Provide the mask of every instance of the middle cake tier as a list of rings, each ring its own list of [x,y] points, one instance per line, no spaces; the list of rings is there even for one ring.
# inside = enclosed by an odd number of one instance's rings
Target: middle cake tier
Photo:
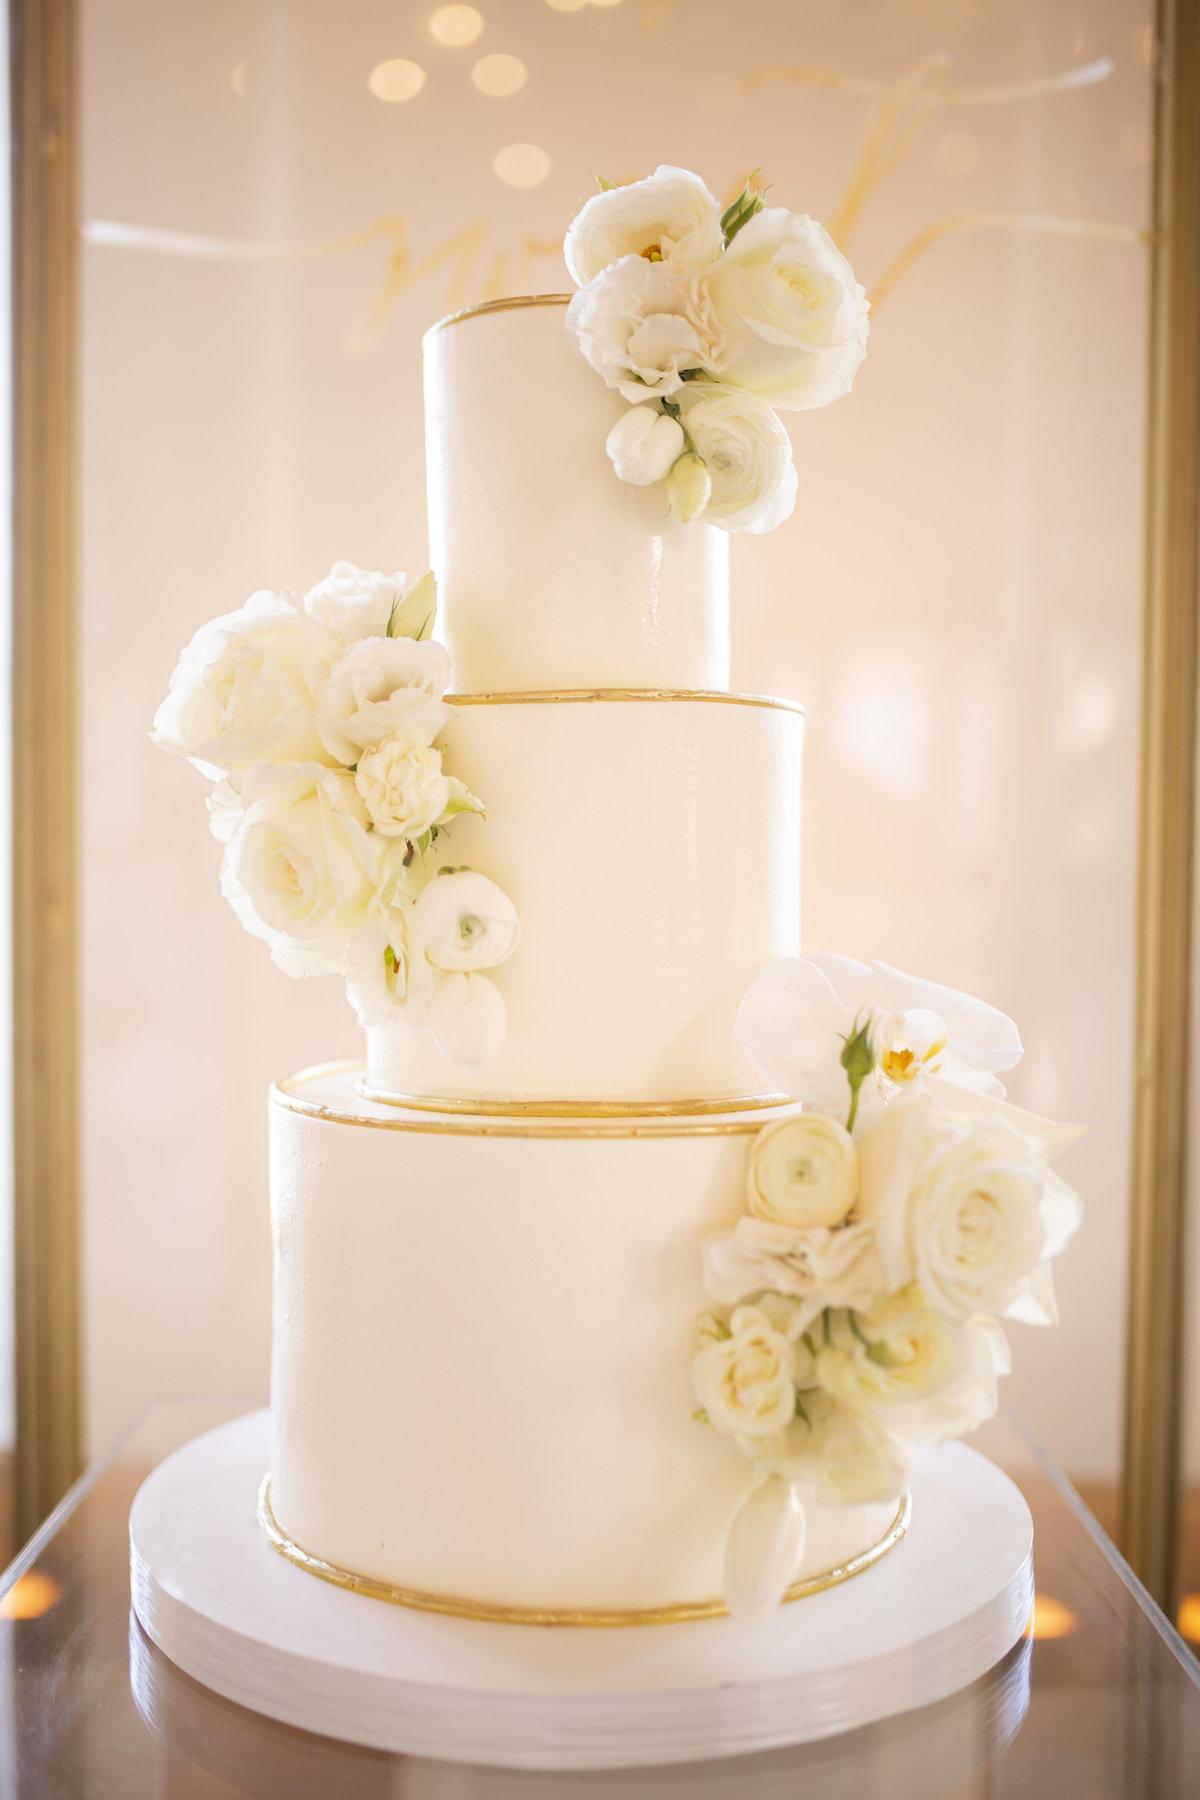
[[[764,962],[799,952],[803,715],[792,702],[727,694],[601,691],[456,696],[444,738],[448,768],[486,801],[487,818],[456,818],[442,861],[476,868],[500,884],[517,906],[523,934],[515,955],[492,973],[509,1009],[508,1042],[488,1071],[471,1074],[444,1058],[425,1031],[394,1021],[368,1031],[368,1090],[381,1097],[443,1107],[476,1103],[582,1111],[617,1106],[625,1112],[768,1100],[771,1093],[735,1044],[734,1021],[741,996]]]

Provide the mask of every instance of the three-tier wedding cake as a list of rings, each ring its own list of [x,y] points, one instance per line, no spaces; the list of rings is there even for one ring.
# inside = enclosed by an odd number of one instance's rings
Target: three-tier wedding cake
[[[867,341],[863,290],[819,226],[744,191],[724,211],[695,177],[667,169],[587,203],[567,239],[576,293],[491,301],[442,321],[424,339],[430,544],[443,648],[431,638],[434,588],[341,565],[306,595],[261,594],[193,639],[157,720],[157,737],[216,778],[211,808],[229,901],[288,973],[341,972],[367,1033],[366,1067],[324,1067],[279,1082],[270,1104],[274,1276],[272,1445],[260,1516],[276,1548],[313,1573],[386,1599],[484,1618],[615,1623],[764,1608],[862,1570],[904,1534],[908,1440],[938,1441],[987,1415],[1005,1354],[996,1317],[1052,1318],[1048,1263],[1075,1225],[1077,1201],[1046,1166],[1065,1134],[1007,1105],[995,1077],[1021,1054],[1015,1028],[994,1009],[879,966],[799,956],[802,711],[792,702],[729,692],[728,531],[776,525],[796,500],[790,446],[775,407],[816,407],[847,389]]]

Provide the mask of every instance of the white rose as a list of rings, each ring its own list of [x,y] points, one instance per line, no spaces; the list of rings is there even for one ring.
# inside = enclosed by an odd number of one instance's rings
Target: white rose
[[[849,1089],[840,1058],[843,1042],[858,1021],[869,1023],[884,1057],[874,1082],[863,1084],[859,1117],[864,1122],[881,1109],[884,1096],[934,1073],[960,1084],[1002,1091],[994,1073],[1014,1067],[1023,1053],[1016,1025],[998,1010],[963,993],[904,974],[878,961],[867,965],[842,956],[821,954],[798,959],[782,959],[764,967],[742,1001],[735,1030],[742,1049],[780,1090],[814,1107],[844,1113],[849,1105]]]
[[[407,576],[398,571],[390,575],[361,568],[343,558],[334,563],[328,576],[305,594],[303,602],[305,613],[336,638],[343,649],[364,637],[386,637],[393,607],[405,588]]]
[[[631,254],[687,271],[703,269],[722,253],[721,206],[697,175],[663,164],[649,178],[599,193],[588,200],[569,227],[564,244],[565,261],[572,278],[580,288],[593,280],[604,268]]]
[[[1008,1370],[1007,1348],[998,1327],[984,1319],[955,1320],[933,1311],[915,1285],[891,1295],[867,1312],[828,1314],[828,1342],[817,1344],[816,1381],[832,1398],[906,1438],[933,1445],[972,1430],[997,1410],[997,1375]]]
[[[804,1413],[796,1417],[780,1437],[768,1447],[766,1460],[771,1468],[794,1481],[811,1483],[820,1502],[831,1505],[876,1503],[899,1497],[911,1473],[912,1459],[903,1442],[872,1419],[839,1404],[820,1390],[806,1390],[799,1398]]]
[[[668,266],[628,255],[574,295],[567,311],[566,329],[576,349],[607,383],[635,405],[653,395],[672,396],[682,387],[684,370],[704,369],[719,373],[727,356],[719,319],[705,299],[694,278],[674,273]]]
[[[242,815],[227,844],[221,875],[222,890],[247,930],[268,942],[275,963],[292,976],[340,971],[351,940],[364,922],[383,875],[378,842],[368,831],[365,810],[348,775],[314,764],[286,768],[264,765],[249,772],[242,787]]]
[[[479,972],[442,973],[438,980],[426,1016],[426,1024],[442,1054],[459,1066],[474,1072],[482,1072],[492,1063],[503,1047],[507,1034],[507,1013],[503,998],[493,981]]]
[[[171,679],[169,694],[157,710],[152,736],[158,746],[184,754],[213,777],[258,765],[326,759],[315,721],[315,699],[340,651],[335,639],[301,611],[287,595],[264,591],[254,594],[239,611],[216,619],[200,628],[182,654]]]
[[[817,1227],[801,1230],[760,1219],[743,1216],[732,1229],[711,1235],[702,1248],[705,1286],[712,1298],[727,1306],[765,1291],[793,1298],[801,1303],[800,1327],[803,1331],[827,1308],[869,1309],[888,1289],[872,1226],[854,1223],[835,1229]]]
[[[712,490],[703,514],[705,521],[727,530],[762,534],[783,522],[795,507],[797,480],[788,433],[773,410],[754,396],[724,385],[702,381],[688,383],[677,396],[684,428],[707,467]]]
[[[506,960],[516,948],[520,932],[518,916],[512,902],[490,879],[471,870],[462,869],[438,874],[428,881],[415,902],[413,921],[414,935],[426,959],[444,972],[470,972],[495,966]]]
[[[762,1308],[742,1305],[731,1315],[727,1335],[704,1343],[692,1363],[692,1382],[696,1397],[709,1422],[720,1433],[742,1440],[761,1440],[781,1431],[795,1413],[797,1355],[808,1356],[775,1326]]]
[[[750,221],[706,276],[704,282],[729,331],[733,354],[725,379],[784,409],[806,409],[822,406],[848,392],[867,348],[869,303],[850,265],[818,222],[779,208],[767,208]]]
[[[1083,1211],[1078,1195],[1055,1175],[1045,1161],[1080,1135],[1076,1128],[1056,1126],[998,1100],[941,1082],[931,1082],[911,1097],[888,1108],[859,1141],[862,1215],[874,1225],[891,1288],[917,1281],[930,1304],[956,1317],[993,1312],[1033,1323],[1055,1323],[1057,1316],[1049,1264],[1077,1229]]]
[[[448,712],[441,700],[451,672],[449,655],[441,645],[404,638],[371,637],[353,644],[336,664],[316,697],[317,730],[328,754],[343,764],[354,765],[362,754],[403,729],[418,730],[433,739],[444,724]]]
[[[437,825],[462,812],[483,812],[483,805],[458,779],[445,775],[441,753],[422,732],[404,729],[359,759],[355,775],[355,784],[376,829],[386,836],[415,840]]]
[[[653,406],[632,406],[612,428],[606,440],[606,449],[618,478],[633,485],[646,486],[664,479],[684,449],[683,431],[677,421]]]
[[[802,1113],[766,1126],[754,1139],[747,1164],[746,1191],[749,1211],[758,1218],[797,1228],[839,1225],[854,1205],[858,1181],[857,1156],[853,1139],[836,1121],[820,1115]]]

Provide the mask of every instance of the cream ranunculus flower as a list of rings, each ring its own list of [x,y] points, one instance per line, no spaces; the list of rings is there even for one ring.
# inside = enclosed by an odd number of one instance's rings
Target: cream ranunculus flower
[[[797,1228],[839,1225],[854,1206],[858,1182],[857,1155],[853,1139],[836,1121],[818,1114],[798,1114],[764,1127],[753,1140],[747,1166],[746,1192],[749,1211],[758,1218]]]
[[[848,392],[867,348],[869,304],[850,265],[818,222],[779,208],[767,208],[750,221],[705,278],[705,284],[729,331],[734,354],[724,379],[781,408],[807,409],[822,406]]]
[[[564,255],[571,277],[581,288],[593,280],[602,270],[630,254],[683,271],[701,270],[722,254],[721,206],[699,178],[688,171],[662,164],[652,176],[625,186],[608,189],[590,198],[573,220],[565,238]]]
[[[201,627],[182,654],[170,682],[170,692],[157,711],[152,736],[157,746],[183,754],[215,778],[228,771],[243,771],[261,763],[285,763],[324,759],[325,753],[315,720],[316,698],[340,652],[337,640],[311,619],[286,594],[264,591],[254,594],[239,611],[218,618]]]
[[[566,330],[577,351],[608,383],[634,405],[653,396],[672,396],[683,386],[684,372],[702,368],[717,373],[724,365],[726,353],[721,322],[692,277],[675,273],[670,267],[629,255],[606,270],[573,297],[567,311]]]
[[[316,697],[316,721],[321,741],[330,757],[351,767],[363,754],[403,729],[421,731],[432,739],[444,725],[447,713],[442,699],[450,674],[450,656],[440,644],[404,638],[371,637],[353,644],[335,665]]]
[[[462,812],[483,813],[483,804],[459,781],[444,774],[441,751],[432,745],[424,732],[403,728],[382,744],[360,757],[355,774],[355,783],[376,830],[386,836],[415,840],[435,826]]]
[[[702,1247],[706,1291],[718,1302],[728,1306],[766,1291],[800,1301],[799,1329],[804,1330],[827,1308],[869,1309],[888,1289],[872,1226],[854,1223],[834,1229],[819,1226],[803,1230],[744,1215],[731,1230],[713,1234]]]
[[[632,485],[646,486],[664,479],[684,450],[683,432],[678,422],[653,405],[632,406],[612,428],[606,440],[606,449],[618,478]]]
[[[414,940],[429,963],[445,973],[480,971],[500,964],[514,952],[520,935],[519,919],[511,901],[492,880],[469,869],[440,872],[428,881],[415,902],[413,917]]]
[[[710,1424],[720,1433],[742,1440],[763,1440],[781,1431],[795,1414],[797,1346],[773,1323],[765,1310],[755,1306],[741,1306],[733,1312],[726,1334],[703,1343],[692,1364],[692,1379],[695,1395]]]
[[[874,1228],[892,1289],[915,1280],[932,1306],[958,1317],[991,1312],[1033,1323],[1054,1323],[1058,1319],[1049,1264],[1077,1229],[1083,1211],[1079,1197],[1049,1168],[1047,1160],[1081,1135],[1077,1127],[1057,1126],[999,1100],[937,1080],[887,1109],[858,1142],[861,1177],[860,1211]]]
[[[350,775],[316,764],[285,767],[263,765],[248,772],[241,790],[242,814],[226,845],[221,877],[222,890],[247,930],[268,942],[276,965],[292,976],[337,972],[343,968],[351,939],[364,923],[382,879],[381,842],[367,830],[367,817]]]
[[[694,381],[682,388],[676,398],[681,409],[682,425],[707,468],[712,487],[703,515],[705,521],[726,530],[762,534],[789,518],[796,501],[797,481],[790,438],[774,410],[752,395],[716,382]]]
[[[1008,1354],[1002,1334],[994,1322],[981,1318],[954,1320],[932,1310],[915,1284],[891,1295],[867,1312],[828,1314],[827,1342],[817,1343],[816,1382],[832,1398],[906,1438],[935,1445],[972,1430],[997,1410],[997,1376],[1008,1371]]]
[[[843,1041],[858,1021],[870,1023],[880,1064],[874,1081],[864,1084],[858,1117],[863,1125],[882,1108],[883,1099],[936,1073],[962,1085],[1003,1092],[994,1074],[1015,1066],[1023,1052],[1015,1024],[998,1010],[963,993],[901,973],[883,963],[862,964],[844,956],[821,954],[769,963],[755,979],[742,1002],[736,1028],[739,1043],[749,1057],[780,1090],[809,1105],[844,1114],[850,1097],[840,1058]]]
[[[803,1410],[768,1448],[764,1460],[769,1467],[796,1482],[812,1484],[819,1502],[831,1505],[874,1503],[900,1497],[911,1471],[911,1457],[903,1442],[875,1421],[845,1407],[818,1389],[803,1391],[799,1400]]]

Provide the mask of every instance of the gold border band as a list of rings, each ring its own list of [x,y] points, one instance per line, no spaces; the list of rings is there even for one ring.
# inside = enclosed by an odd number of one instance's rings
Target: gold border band
[[[438,1097],[405,1095],[372,1086],[364,1075],[355,1086],[365,1100],[410,1111],[495,1118],[593,1119],[686,1118],[768,1111],[792,1105],[790,1098],[781,1094],[747,1097],[629,1102],[621,1101],[554,1099],[536,1100],[483,1100],[471,1097]]]
[[[570,294],[539,294],[532,295],[503,297],[480,303],[457,311],[434,322],[423,335],[423,342],[448,327],[478,317],[511,310],[568,305],[572,297]]]
[[[787,711],[803,716],[805,709],[799,702],[771,696],[744,694],[715,690],[597,688],[449,694],[443,696],[447,704],[459,706],[471,706],[517,704],[563,704],[597,702],[694,702],[746,706]]]
[[[727,1616],[727,1607],[719,1600],[675,1604],[645,1609],[616,1610],[515,1607],[410,1589],[356,1573],[317,1557],[300,1546],[281,1529],[270,1504],[270,1474],[261,1483],[258,1502],[258,1519],[273,1548],[300,1569],[341,1588],[409,1609],[489,1623],[547,1627],[609,1628],[684,1623]],[[906,1535],[911,1517],[911,1494],[905,1491],[890,1527],[874,1544],[836,1568],[795,1582],[782,1597],[785,1604],[832,1588],[873,1566]]]
[[[568,1116],[527,1114],[524,1118],[546,1117],[546,1124],[524,1124],[497,1112],[476,1116],[441,1115],[426,1111],[405,1117],[395,1101],[393,1117],[377,1117],[305,1097],[299,1090],[316,1079],[361,1074],[365,1066],[360,1060],[314,1066],[272,1084],[270,1101],[284,1109],[325,1122],[367,1128],[439,1135],[542,1139],[609,1139],[676,1138],[698,1136],[753,1135],[762,1129],[764,1121],[757,1113],[753,1116],[685,1115],[641,1118],[632,1123],[585,1119],[575,1122]]]

